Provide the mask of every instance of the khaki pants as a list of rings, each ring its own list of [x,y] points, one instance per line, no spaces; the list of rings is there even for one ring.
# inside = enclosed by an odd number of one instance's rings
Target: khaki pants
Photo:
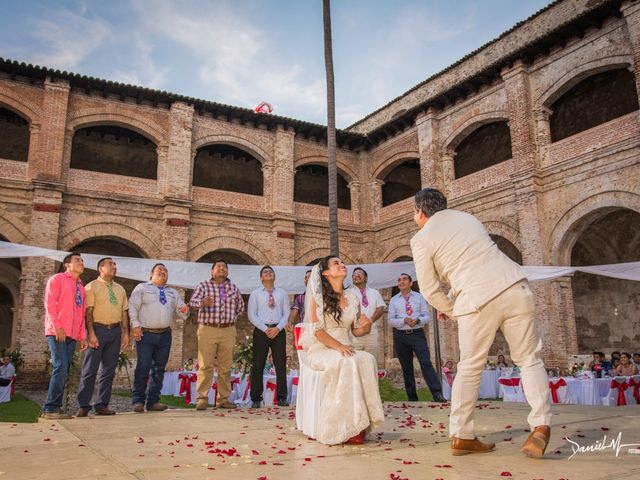
[[[542,343],[535,329],[533,295],[525,279],[510,287],[488,303],[479,312],[458,317],[460,359],[452,389],[452,402],[450,420],[450,436],[465,439],[475,439],[474,426],[475,405],[478,395],[482,371],[486,363],[489,350],[494,340],[497,329],[501,329],[509,346],[511,359],[520,368],[522,387],[531,409],[528,420],[531,429],[541,425],[550,425],[551,416],[550,409],[551,405],[547,374],[540,354]]]
[[[357,337],[353,336],[353,345],[356,350],[360,350],[365,351],[373,355],[377,363],[379,362],[379,353],[380,349],[379,344],[379,337],[377,327],[373,327],[372,332],[368,334],[361,337]]]
[[[197,400],[207,400],[209,391],[212,384],[214,363],[217,368],[218,397],[222,402],[227,401],[231,392],[230,374],[233,358],[233,351],[236,340],[236,327],[219,328],[200,324],[197,331],[198,343],[198,361],[199,365],[197,387]]]

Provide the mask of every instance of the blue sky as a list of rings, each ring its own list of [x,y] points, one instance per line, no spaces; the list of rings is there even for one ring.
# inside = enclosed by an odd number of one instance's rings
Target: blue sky
[[[189,96],[253,109],[261,101],[272,103],[275,114],[326,124],[325,86],[321,0],[104,0],[98,1],[56,0],[3,0],[0,21],[0,56],[91,76],[164,90]],[[548,4],[545,0],[332,0],[337,127],[346,127],[467,54]]]

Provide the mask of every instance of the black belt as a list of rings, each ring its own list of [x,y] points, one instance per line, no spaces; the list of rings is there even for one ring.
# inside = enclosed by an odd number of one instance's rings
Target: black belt
[[[142,332],[146,332],[150,333],[161,334],[171,330],[171,327],[161,328],[150,328],[142,327]]]
[[[106,324],[95,322],[93,323],[94,327],[97,326],[107,329],[112,329],[120,326],[122,324],[118,323]]]
[[[394,329],[396,333],[405,334],[407,335],[421,332],[425,332],[423,328],[416,328],[418,329],[402,330],[398,329]]]
[[[278,323],[274,323],[272,324],[266,324],[264,325],[268,328],[273,328],[278,326]]]

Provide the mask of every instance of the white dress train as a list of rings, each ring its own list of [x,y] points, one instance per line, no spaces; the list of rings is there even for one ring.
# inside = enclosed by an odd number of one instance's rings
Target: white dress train
[[[381,424],[385,420],[379,391],[376,359],[369,353],[357,350],[354,356],[347,357],[316,340],[307,349],[308,363],[311,369],[323,372],[324,395],[320,408],[316,441],[330,445],[342,443],[364,430],[368,432]],[[338,324],[328,313],[324,315],[323,321],[311,324],[313,329],[323,329],[334,338],[344,344],[352,344],[349,333],[358,313],[358,300],[352,292],[344,291],[348,303]]]

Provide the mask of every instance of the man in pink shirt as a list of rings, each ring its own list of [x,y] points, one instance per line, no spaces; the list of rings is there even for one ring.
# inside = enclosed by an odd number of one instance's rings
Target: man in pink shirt
[[[63,394],[68,374],[76,347],[76,341],[80,342],[81,350],[85,351],[87,347],[85,325],[85,289],[79,277],[84,270],[83,259],[79,253],[73,252],[66,256],[63,261],[65,272],[56,274],[49,278],[46,288],[44,300],[45,308],[45,334],[51,356],[52,370],[47,399],[44,405],[42,417],[46,419],[63,419],[72,417],[62,411]]]

